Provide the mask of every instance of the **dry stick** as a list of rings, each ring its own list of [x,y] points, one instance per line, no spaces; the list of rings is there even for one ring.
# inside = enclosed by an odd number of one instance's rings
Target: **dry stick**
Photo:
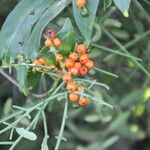
[[[20,85],[10,76],[6,73],[5,72],[1,67],[0,69],[0,74],[1,74],[9,81],[13,84],[18,88],[21,89]]]

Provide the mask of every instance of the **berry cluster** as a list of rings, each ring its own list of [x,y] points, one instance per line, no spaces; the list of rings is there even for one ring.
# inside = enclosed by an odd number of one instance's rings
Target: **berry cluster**
[[[52,69],[58,70],[54,73],[61,75],[62,75],[62,80],[67,84],[66,87],[67,91],[69,92],[69,96],[68,97],[70,102],[72,102],[76,103],[80,106],[85,106],[88,102],[88,98],[81,94],[79,97],[78,91],[79,93],[83,93],[84,89],[83,85],[76,83],[73,78],[77,76],[84,76],[88,74],[90,70],[94,68],[94,63],[90,58],[87,47],[83,44],[77,44],[75,47],[74,51],[70,52],[71,53],[67,56],[63,56],[59,51],[54,52],[56,64],[53,64],[47,65],[45,60],[43,59],[45,58],[40,58],[34,61],[33,63],[37,65],[49,66]],[[54,46],[55,47],[60,47],[61,50],[61,48],[62,42],[60,45],[60,38],[58,43],[54,40],[56,39],[55,34],[52,30],[48,30],[46,33],[46,37],[45,46],[50,47]],[[42,71],[45,72],[50,72],[50,70],[46,68],[42,69]],[[39,69],[38,66],[33,68],[34,70],[38,71],[40,68]],[[46,43],[51,43],[47,41],[51,41],[52,45]]]
[[[60,38],[57,38],[54,31],[50,30],[49,29],[46,33],[46,37],[45,44],[46,47],[54,46],[57,47],[61,47],[62,44]]]

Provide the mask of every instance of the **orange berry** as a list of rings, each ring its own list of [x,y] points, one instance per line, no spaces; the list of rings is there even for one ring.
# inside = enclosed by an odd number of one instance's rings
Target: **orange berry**
[[[40,61],[39,60],[35,60],[34,62],[33,60],[33,64],[38,65],[42,65]],[[37,71],[41,68],[37,67],[33,67],[34,72],[35,71]]]
[[[35,60],[34,62],[33,60],[33,64],[38,65],[39,65],[40,62],[37,60]]]
[[[79,69],[79,73],[82,75],[86,75],[88,72],[88,71],[87,67],[83,66]]]
[[[73,61],[77,61],[78,59],[78,54],[74,52],[73,52],[69,55],[69,59],[70,57]]]
[[[54,37],[53,42],[56,47],[58,47],[62,46],[62,44],[60,38],[55,38]]]
[[[94,68],[94,62],[91,60],[87,60],[85,64],[86,67],[90,69]]]
[[[73,82],[69,82],[67,85],[67,90],[70,92],[75,92],[77,89],[77,85]]]
[[[72,94],[69,94],[69,101],[72,102],[77,102],[79,99],[79,95],[74,93],[70,93]]]
[[[76,5],[78,8],[82,8],[85,7],[86,3],[86,0],[77,0]]]
[[[71,82],[72,80],[71,74],[67,73],[65,74],[64,74],[62,78],[64,82]]]
[[[77,53],[82,54],[87,52],[87,49],[85,45],[83,44],[79,44],[76,48]]]
[[[79,62],[75,62],[74,67],[78,69],[78,71],[81,67],[81,63]]]
[[[46,32],[46,36],[51,39],[54,39],[55,37],[55,32],[53,30],[49,30]]]
[[[67,68],[72,68],[74,65],[74,61],[72,59],[68,58],[67,58],[65,62],[66,69]]]
[[[81,98],[78,103],[80,107],[81,106],[85,106],[88,102],[89,101],[87,97],[86,98],[85,96]]]
[[[56,54],[55,58],[57,62],[58,61],[59,62],[63,60],[63,56],[60,54]]]
[[[57,67],[53,64],[51,64],[48,66],[52,69],[55,69]]]
[[[76,68],[74,67],[70,69],[71,74],[74,75],[78,75],[79,74],[79,70]]]
[[[48,39],[45,41],[45,46],[48,47],[52,46],[53,44],[52,40]]]
[[[80,62],[83,64],[85,64],[88,59],[89,59],[89,55],[85,53],[86,54],[82,54],[80,57]]]
[[[38,60],[43,66],[45,63],[45,59],[43,58],[39,58]]]
[[[46,68],[45,69],[44,67],[43,72],[49,72],[50,70]]]

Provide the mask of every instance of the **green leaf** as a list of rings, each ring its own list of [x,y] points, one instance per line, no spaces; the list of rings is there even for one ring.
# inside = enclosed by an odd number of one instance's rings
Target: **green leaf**
[[[69,18],[67,18],[65,22],[63,27],[57,34],[58,37],[61,38],[63,44],[60,49],[61,49],[60,52],[65,55],[67,55],[72,51],[73,51],[75,44],[75,36],[73,27],[71,22]]]
[[[119,114],[116,118],[117,119],[113,119],[115,120],[110,124],[109,129],[111,131],[118,130],[118,128],[122,127],[126,124],[128,119],[130,115],[130,112],[123,112]]]
[[[67,0],[57,0],[54,2],[53,2],[54,0],[50,0],[50,3],[52,3],[49,7],[43,14],[35,26],[32,32],[30,37],[28,46],[27,50],[28,54],[28,57],[33,58],[35,58],[37,55],[40,45],[40,41],[42,33],[44,29],[51,20],[53,19],[64,10],[64,8],[71,2]]]
[[[76,1],[74,0],[72,0],[73,6],[73,11],[76,23],[80,31],[84,37],[87,45],[89,45],[90,44],[93,28],[95,18],[97,10],[99,4],[99,0],[95,0],[91,1],[92,0],[87,0],[87,8],[89,12],[89,15],[85,17],[81,16],[81,12],[82,10],[76,7]]]
[[[0,35],[0,47],[1,51],[0,52],[0,58],[2,58],[6,52],[9,52],[11,44],[19,28],[23,22],[25,18],[33,8],[37,6],[37,5],[43,1],[44,0],[33,0],[35,1],[27,0],[22,0],[15,8],[10,14],[7,18],[1,30]],[[13,24],[12,22],[13,20]]]
[[[43,1],[32,10],[31,11],[26,17],[21,25],[18,30],[18,31],[15,36],[11,44],[10,49],[10,53],[11,57],[16,58],[14,57],[18,54],[16,53],[21,53],[25,55],[28,53],[26,51],[27,47],[29,38],[33,27],[39,18],[45,10],[50,4],[49,5],[49,0],[44,0],[46,1]]]
[[[53,52],[49,50],[51,49],[48,47],[44,47],[39,53],[37,58],[39,58],[44,57],[44,58],[46,62],[46,64],[56,64],[55,56]]]
[[[22,137],[31,141],[35,141],[37,138],[36,134],[30,131],[28,131],[23,128],[16,128],[16,132]]]
[[[36,71],[28,70],[26,84],[26,88],[30,90],[34,88],[38,82],[40,78],[41,74],[41,73]]]
[[[4,105],[3,111],[4,115],[8,115],[12,107],[12,99],[11,98],[7,99],[7,100]]]
[[[41,150],[49,150],[47,143],[47,141],[48,137],[46,135],[44,138],[41,146]]]
[[[112,145],[118,141],[119,137],[117,136],[113,136],[109,138],[105,141],[104,141],[102,146],[104,149],[108,148]]]
[[[99,116],[95,114],[90,114],[92,115],[88,115],[84,117],[84,119],[86,122],[93,123],[100,121],[100,117]]]
[[[126,17],[128,17],[128,11],[131,0],[113,0],[116,5],[124,15]]]
[[[21,65],[21,61],[20,63],[17,70],[17,76],[18,82],[24,93],[25,95],[26,93],[27,95],[25,86],[26,84],[27,70],[26,66]]]
[[[106,8],[107,7],[108,7],[112,4],[112,0],[104,0]]]

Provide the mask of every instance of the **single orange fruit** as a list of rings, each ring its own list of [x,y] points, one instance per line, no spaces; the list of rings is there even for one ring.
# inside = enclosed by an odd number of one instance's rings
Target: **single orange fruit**
[[[87,67],[83,66],[79,69],[79,73],[84,76],[85,75],[89,72],[88,71]]]
[[[58,61],[59,62],[63,60],[63,56],[60,54],[56,54],[55,58],[57,62]]]
[[[87,105],[88,101],[89,101],[87,97],[85,97],[85,96],[81,98],[78,103],[80,105],[78,106],[83,106]]]
[[[67,90],[70,92],[75,92],[77,89],[77,85],[73,82],[69,82],[67,85]]]
[[[80,57],[80,62],[83,64],[85,64],[88,59],[89,59],[89,55],[85,53],[86,54],[82,54]]]
[[[69,73],[65,73],[67,74],[64,74],[62,78],[64,82],[71,82],[72,80],[71,74]]]
[[[77,61],[78,59],[79,58],[77,53],[76,52],[72,52],[69,56],[69,59],[70,57],[73,61]]]
[[[53,44],[52,40],[48,39],[45,41],[45,46],[48,47],[52,46]]]
[[[74,66],[74,62],[71,58],[67,58],[65,62],[65,63],[66,68],[72,68]]]
[[[87,60],[85,64],[86,67],[90,69],[94,68],[94,62],[91,60]]]
[[[61,47],[62,45],[60,38],[55,38],[54,37],[53,42],[56,47]]]
[[[82,8],[85,7],[86,3],[86,0],[77,0],[76,5],[78,8]]]
[[[69,101],[72,102],[77,102],[79,99],[79,95],[74,93],[70,93],[72,94],[69,94]]]
[[[76,50],[78,54],[82,54],[87,52],[87,49],[85,45],[83,44],[79,44],[76,48]]]

